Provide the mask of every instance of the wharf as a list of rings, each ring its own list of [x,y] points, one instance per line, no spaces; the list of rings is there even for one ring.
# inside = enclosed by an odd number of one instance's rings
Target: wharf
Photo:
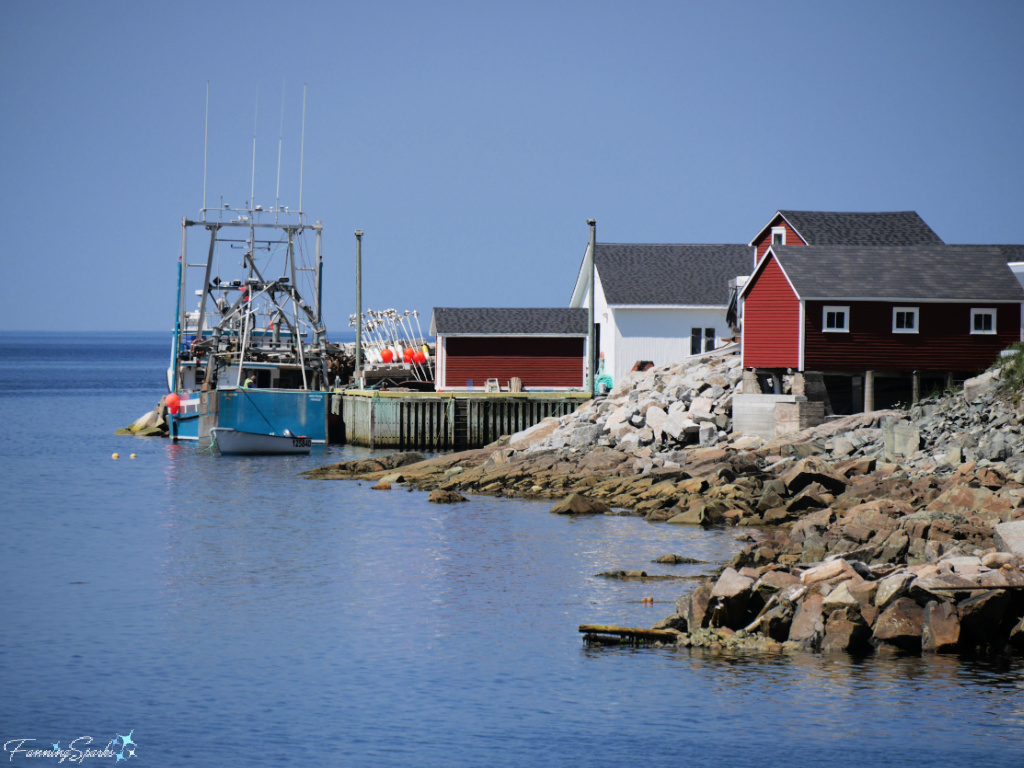
[[[332,392],[330,408],[331,418],[339,423],[339,442],[375,448],[457,450],[482,447],[502,437],[528,428],[549,417],[558,417],[572,413],[591,397],[587,392],[534,392],[512,393],[456,392],[394,392],[371,390],[346,390]]]

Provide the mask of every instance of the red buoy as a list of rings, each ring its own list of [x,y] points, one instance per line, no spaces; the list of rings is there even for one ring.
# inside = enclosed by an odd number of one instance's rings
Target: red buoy
[[[381,353],[381,357],[384,363],[391,363],[393,359],[393,352],[389,349],[385,348]]]
[[[427,359],[426,355],[421,351],[414,353],[413,359],[416,363],[421,365],[426,363]]]
[[[165,397],[165,403],[169,411],[172,415],[176,415],[178,413],[180,406],[180,398],[175,392],[170,394]]]

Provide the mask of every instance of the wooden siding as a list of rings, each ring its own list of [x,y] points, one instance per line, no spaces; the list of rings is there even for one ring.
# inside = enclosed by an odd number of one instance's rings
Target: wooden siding
[[[976,305],[968,304],[896,302],[807,301],[805,315],[805,369],[824,372],[870,370],[902,372],[909,371],[934,371],[981,372],[996,360],[1001,350],[1021,339],[1021,308],[1019,304],[980,303]],[[823,309],[825,305],[850,305],[849,333],[822,333]],[[893,306],[917,306],[919,310],[919,332],[915,334],[892,333]],[[971,335],[970,330],[971,308],[987,308],[997,309],[997,335]]]
[[[445,340],[444,377],[445,387],[465,387],[470,379],[475,387],[483,388],[488,378],[496,378],[504,388],[512,377],[520,377],[525,388],[568,387],[580,387],[584,386],[583,375],[585,338],[504,337],[450,337]]]
[[[772,233],[771,228],[782,226],[786,229],[786,241],[785,245],[806,245],[800,237],[781,216],[776,216],[767,229],[762,237],[754,243],[756,250],[756,259],[755,263],[761,259],[771,244],[772,240]]]
[[[799,366],[799,334],[800,304],[773,255],[754,279],[754,283],[748,290],[744,304],[743,333],[743,363],[744,367],[795,368]]]

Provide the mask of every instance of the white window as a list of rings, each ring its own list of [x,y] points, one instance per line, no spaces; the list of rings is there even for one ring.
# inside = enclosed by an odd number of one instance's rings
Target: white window
[[[772,239],[771,241],[773,245],[786,245],[786,231],[785,227],[772,227],[771,232]]]
[[[849,332],[849,306],[825,306],[823,309],[823,319],[822,328],[824,332]]]
[[[894,307],[893,312],[893,322],[892,329],[893,333],[918,333],[918,320],[919,308],[915,307]]]
[[[994,335],[996,332],[996,311],[993,307],[983,309],[971,309],[971,334],[983,334]]]

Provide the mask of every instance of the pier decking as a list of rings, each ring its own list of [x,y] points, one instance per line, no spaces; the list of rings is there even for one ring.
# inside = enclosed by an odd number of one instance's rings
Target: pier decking
[[[331,413],[342,420],[342,442],[369,447],[389,447],[399,449],[461,449],[481,447],[499,438],[525,429],[548,417],[568,415],[589,399],[589,394],[584,392],[475,393],[462,392],[432,393],[347,390],[331,394]]]

